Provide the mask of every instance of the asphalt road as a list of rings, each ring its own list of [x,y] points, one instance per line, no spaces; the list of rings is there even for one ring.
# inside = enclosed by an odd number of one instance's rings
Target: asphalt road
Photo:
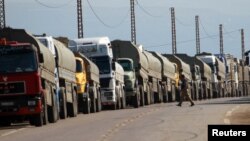
[[[195,101],[196,106],[190,107],[190,102],[184,102],[181,108],[176,106],[177,102],[164,104],[156,104],[139,108],[138,109],[130,108],[122,110],[118,110],[114,111],[110,110],[98,113],[86,115],[81,114],[74,118],[69,118],[65,120],[59,120],[56,124],[51,124],[41,127],[33,127],[26,123],[18,124],[7,127],[0,127],[0,141],[77,141],[190,141],[188,140],[197,141],[207,141],[207,124],[250,124],[250,97],[236,97],[234,98],[224,98],[199,101]]]

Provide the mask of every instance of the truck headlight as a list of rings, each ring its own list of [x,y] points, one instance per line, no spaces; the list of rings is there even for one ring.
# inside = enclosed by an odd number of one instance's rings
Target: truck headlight
[[[28,106],[35,106],[36,105],[36,101],[32,100],[31,100],[29,101],[28,102]]]

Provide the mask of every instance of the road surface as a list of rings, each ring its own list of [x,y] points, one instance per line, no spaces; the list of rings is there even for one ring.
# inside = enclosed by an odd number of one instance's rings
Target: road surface
[[[195,101],[196,106],[190,107],[190,102],[184,102],[182,107],[178,107],[176,102],[164,104],[156,104],[139,108],[138,109],[130,108],[115,111],[109,110],[98,113],[86,115],[82,114],[79,115],[75,118],[69,118],[65,120],[59,120],[56,124],[51,124],[41,127],[30,126],[28,123],[16,124],[9,127],[0,127],[0,140],[3,141],[76,141],[190,141],[207,141],[207,124],[250,124],[250,97],[236,97],[234,98],[223,98],[199,101]]]

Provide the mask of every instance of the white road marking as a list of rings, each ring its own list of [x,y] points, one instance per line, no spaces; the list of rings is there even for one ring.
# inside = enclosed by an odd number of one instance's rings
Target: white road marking
[[[228,117],[232,115],[233,110],[230,110],[232,111],[228,111],[226,114],[226,117]]]
[[[235,107],[231,110],[226,113],[226,117],[228,117],[232,116],[233,111],[237,110],[237,109],[241,107],[239,105]],[[227,118],[225,118],[224,121],[225,124],[231,124],[230,120]]]
[[[22,128],[18,129],[11,131],[5,133],[0,136],[2,137],[7,136],[15,133],[26,129],[27,128]]]
[[[224,119],[224,123],[227,124],[231,124],[230,120],[228,119]]]

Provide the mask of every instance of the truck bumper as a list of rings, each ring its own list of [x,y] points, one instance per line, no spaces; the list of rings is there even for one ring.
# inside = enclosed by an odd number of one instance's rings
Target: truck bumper
[[[0,100],[0,116],[24,116],[37,114],[42,112],[42,102],[40,97],[39,97],[20,96],[16,97],[1,97]]]
[[[111,89],[101,89],[101,97],[102,105],[114,105],[116,103],[116,99],[115,90]]]

